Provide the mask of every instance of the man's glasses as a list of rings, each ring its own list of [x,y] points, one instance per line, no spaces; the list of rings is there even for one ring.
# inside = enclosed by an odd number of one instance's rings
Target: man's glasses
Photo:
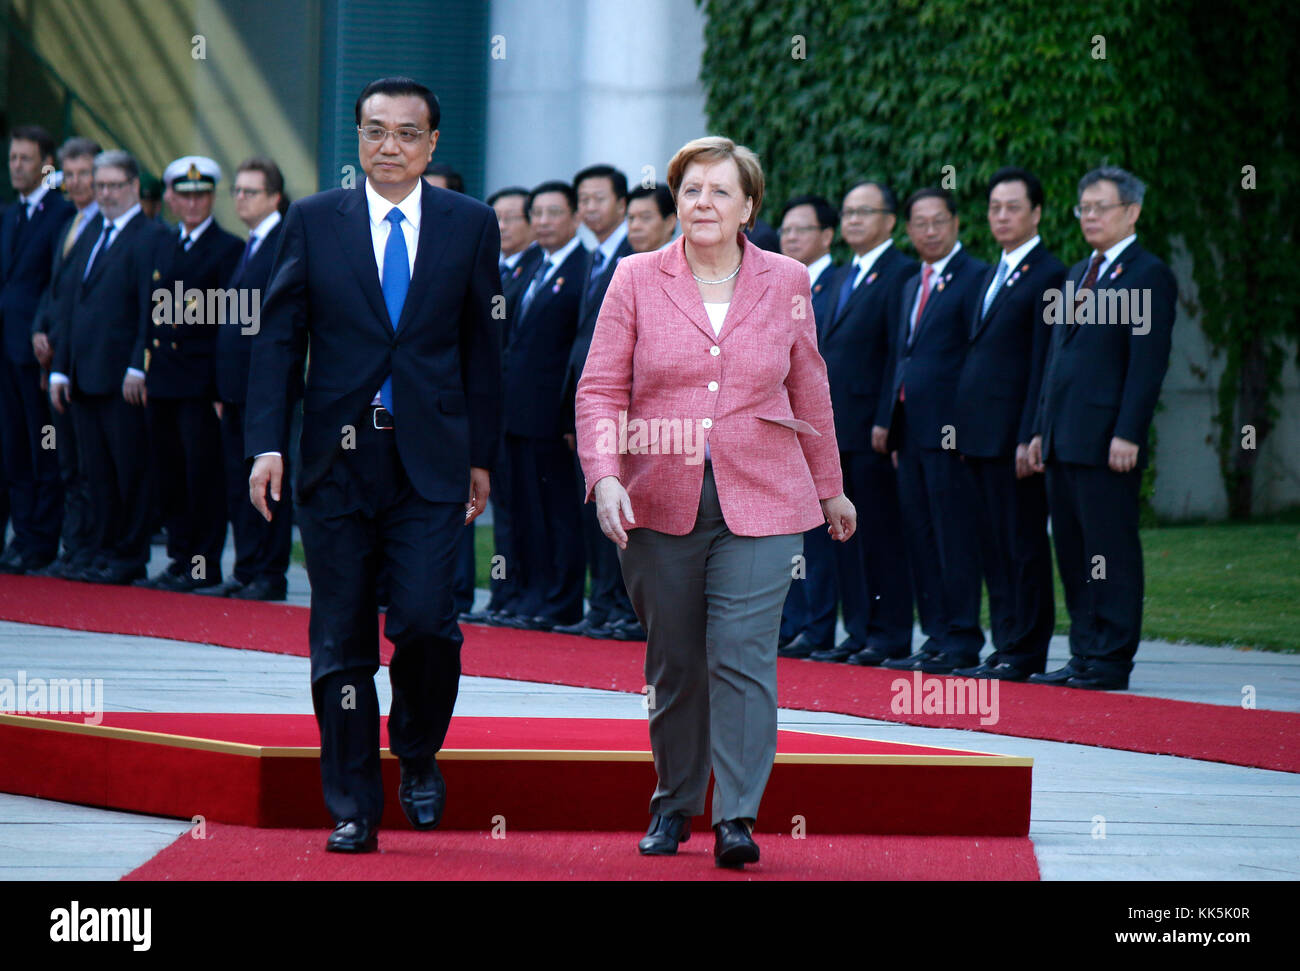
[[[409,127],[401,127],[394,130],[390,130],[378,125],[358,126],[358,132],[365,141],[372,143],[382,143],[390,134],[394,136],[400,144],[409,145],[417,143],[428,130]]]

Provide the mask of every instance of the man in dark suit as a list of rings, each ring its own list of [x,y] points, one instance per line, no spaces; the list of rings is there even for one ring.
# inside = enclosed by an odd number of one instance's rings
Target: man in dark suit
[[[844,239],[854,252],[853,261],[830,283],[836,306],[821,334],[820,349],[827,366],[846,494],[858,510],[862,527],[846,542],[833,545],[847,641],[812,657],[816,659],[842,661],[868,666],[909,654],[912,634],[912,601],[894,470],[888,458],[872,448],[872,428],[886,420],[878,415],[883,387],[893,379],[889,366],[900,313],[902,285],[917,269],[917,264],[893,247],[891,235],[896,223],[897,199],[891,187],[881,181],[861,181],[843,196],[840,227]]]
[[[260,324],[248,326],[227,325],[217,328],[214,366],[219,407],[227,512],[233,534],[236,557],[233,572],[222,584],[197,590],[201,594],[251,600],[284,600],[287,592],[286,576],[292,547],[292,503],[276,503],[269,523],[260,516],[247,499],[249,469],[244,446],[244,426],[251,347]],[[287,207],[282,171],[271,158],[255,157],[244,161],[236,171],[232,188],[237,214],[250,233],[228,286],[248,304],[259,308],[266,292],[283,225],[282,216]],[[291,403],[301,395],[301,375],[294,375]]]
[[[668,186],[661,183],[652,186],[639,186],[629,191],[627,209],[628,240],[634,253],[652,252],[667,247],[673,240],[677,226],[675,202]]]
[[[512,541],[511,516],[512,496],[509,458],[503,436],[492,478],[492,525],[494,549],[494,560],[489,579],[490,597],[484,611],[463,616],[462,621],[499,626],[513,616],[522,588],[516,569],[518,563]],[[544,253],[537,243],[527,213],[529,190],[518,185],[498,190],[487,199],[496,213],[501,239],[501,250],[498,263],[507,320],[511,319]],[[503,341],[507,329],[502,327]]]
[[[573,454],[564,437],[574,420],[563,406],[564,381],[574,341],[589,258],[576,233],[578,224],[576,194],[569,183],[549,180],[532,189],[529,202],[530,221],[543,254],[517,307],[509,316],[504,366],[504,424],[512,478],[512,541],[517,561],[515,572],[521,589],[514,613],[501,622],[520,629],[550,630],[556,626],[575,623],[582,617],[584,565],[578,485],[575,480]]]
[[[14,540],[0,555],[0,572],[19,574],[43,569],[54,560],[59,548],[63,498],[57,448],[61,443],[49,437],[50,413],[48,397],[42,386],[41,365],[33,353],[32,330],[39,300],[49,284],[57,243],[74,208],[44,177],[53,170],[54,142],[48,132],[38,126],[17,126],[10,135],[9,173],[19,199],[0,216],[0,316],[3,322],[4,353],[0,376],[0,453],[7,482]]]
[[[68,310],[80,281],[72,258],[77,242],[99,222],[99,207],[94,195],[93,159],[101,150],[97,143],[88,138],[72,137],[58,150],[64,189],[77,211],[58,236],[52,262],[49,285],[42,297],[33,321],[32,348],[44,376],[42,387],[48,390],[48,370],[53,362],[55,345],[65,338]],[[39,574],[61,578],[67,578],[84,570],[95,555],[89,486],[79,460],[74,424],[69,413],[50,409],[50,416],[58,445],[56,449],[64,497],[61,537],[64,551]]]
[[[390,592],[384,635],[393,643],[388,741],[400,764],[399,802],[417,830],[439,825],[446,791],[436,760],[451,719],[460,676],[460,635],[452,593],[457,537],[483,510],[499,436],[500,338],[492,304],[501,291],[496,266],[500,243],[492,209],[461,194],[429,186],[420,178],[437,144],[440,108],[431,90],[408,78],[382,78],[366,86],[355,105],[363,186],[321,192],[290,205],[252,350],[244,446],[254,460],[249,494],[261,514],[271,519],[266,496],[280,500],[290,391],[309,353],[296,494],[298,520],[312,592],[310,632],[313,701],[320,729],[322,781],[326,803],[336,823],[326,848],[338,852],[373,852],[383,807],[377,696],[373,680],[379,666],[375,580],[381,564],[387,567]]]
[[[75,275],[80,278],[68,315],[65,339],[56,344],[50,383],[51,403],[57,412],[71,404],[82,465],[90,487],[96,554],[91,565],[71,578],[106,584],[127,584],[144,577],[149,553],[152,484],[148,476],[148,433],[146,417],[146,335],[152,309],[154,257],[168,230],[146,217],[139,206],[139,172],[135,160],[125,151],[106,151],[95,157],[94,181],[101,217],[98,225],[83,233],[72,251]]]
[[[1009,166],[994,173],[988,187],[988,217],[992,235],[1001,247],[1001,258],[980,283],[981,302],[971,325],[971,336],[957,391],[957,443],[976,489],[983,569],[989,594],[991,636],[996,651],[980,665],[955,671],[959,675],[1020,681],[1044,669],[1055,618],[1050,545],[1047,534],[1047,503],[1044,479],[1028,467],[1028,450],[1051,330],[1042,318],[1043,294],[1060,290],[1066,267],[1044,246],[1037,232],[1043,205],[1043,186],[1031,172]]]
[[[984,638],[979,622],[980,592],[979,553],[972,482],[957,450],[955,393],[987,265],[966,253],[958,242],[959,222],[954,199],[946,189],[928,188],[916,191],[903,206],[909,237],[922,259],[921,271],[908,280],[902,291],[902,318],[895,346],[895,367],[885,406],[887,434],[873,437],[873,443],[896,450],[900,504],[918,614],[927,640],[915,654],[882,662],[890,669],[943,673],[977,663]]]
[[[171,563],[155,577],[136,584],[160,590],[186,592],[222,585],[221,556],[227,529],[220,423],[213,406],[217,398],[214,360],[219,329],[253,326],[240,316],[252,306],[225,292],[244,248],[238,239],[217,224],[212,213],[215,190],[223,174],[215,161],[201,156],[185,156],[168,165],[163,177],[180,225],[157,249],[154,268],[154,308],[150,319],[147,361],[147,403],[154,469]]]
[[[573,426],[576,388],[584,366],[603,299],[618,262],[632,251],[626,220],[628,182],[624,173],[608,165],[593,165],[576,174],[573,183],[582,220],[595,237],[597,245],[588,258],[579,308],[577,333],[570,352],[562,392],[564,415],[568,424],[566,439],[572,452],[576,494],[579,505],[585,558],[591,579],[588,613],[575,624],[556,627],[558,632],[605,639],[643,640],[645,635],[626,593],[616,547],[605,538],[596,520],[595,503],[585,503],[585,485],[576,450],[576,439]]]
[[[814,654],[825,660],[836,651],[835,636],[839,595],[834,545],[823,526],[804,533],[803,570],[796,570],[783,608],[779,656],[793,658],[807,658]],[[782,212],[779,234],[782,254],[797,260],[808,268],[816,328],[820,339],[835,308],[836,293],[832,284],[838,268],[832,261],[830,249],[839,220],[837,211],[823,196],[806,194],[789,198]]]
[[[1148,433],[1168,363],[1176,311],[1177,283],[1168,266],[1137,244],[1136,229],[1145,191],[1144,182],[1117,166],[1103,166],[1082,177],[1076,214],[1092,254],[1069,270],[1063,290],[1043,311],[1055,325],[1028,461],[1034,469],[1046,469],[1048,498],[1058,563],[1070,618],[1070,662],[1054,672],[1031,675],[1031,682],[1098,690],[1126,690],[1140,639],[1144,583],[1139,521],[1141,475],[1147,461]]]

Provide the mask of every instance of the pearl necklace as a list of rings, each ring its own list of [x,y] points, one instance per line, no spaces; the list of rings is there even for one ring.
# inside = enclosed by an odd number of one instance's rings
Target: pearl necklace
[[[697,283],[705,285],[718,285],[729,281],[737,276],[743,262],[743,256],[735,269],[729,275],[717,280],[706,280],[698,276],[692,270],[692,275]]]

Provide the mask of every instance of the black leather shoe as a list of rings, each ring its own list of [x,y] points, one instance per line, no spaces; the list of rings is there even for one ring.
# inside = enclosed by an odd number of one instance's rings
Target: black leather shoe
[[[55,561],[55,557],[51,555],[40,556],[14,551],[8,559],[0,560],[0,573],[16,575],[41,574]],[[10,550],[14,549],[11,545]]]
[[[1064,683],[1068,687],[1089,690],[1107,691],[1128,689],[1128,680],[1127,676],[1106,675],[1098,673],[1090,673],[1070,678]]]
[[[487,624],[489,615],[486,610],[477,612],[473,611],[461,612],[458,616],[459,623]]]
[[[975,666],[954,669],[952,673],[957,676],[981,679],[1003,680],[1020,682],[1028,680],[1031,672],[1018,666],[1005,662],[997,662],[991,663],[986,662]]]
[[[827,650],[815,651],[809,655],[810,659],[817,661],[838,662],[843,662],[863,649],[861,645],[854,642],[849,638],[838,645]]]
[[[245,585],[232,576],[220,584],[194,589],[193,592],[201,595],[213,597],[230,597]]]
[[[958,658],[941,652],[936,656],[922,661],[915,669],[927,674],[953,674],[957,668],[972,666],[978,664],[978,658]]]
[[[0,573],[17,574],[24,572],[21,568],[22,555],[21,551],[15,543],[10,543],[0,554]]]
[[[639,621],[634,618],[610,624],[609,629],[612,633],[612,638],[621,641],[647,641],[647,633]]]
[[[1063,686],[1072,678],[1086,676],[1086,671],[1083,665],[1073,658],[1066,665],[1054,671],[1030,675],[1028,679],[1029,683]]]
[[[908,656],[883,661],[880,666],[893,670],[921,670],[921,664],[938,659],[942,655],[938,650],[923,648]]]
[[[601,617],[594,618],[589,614],[575,624],[563,625],[556,625],[552,632],[574,636],[591,636],[594,629],[605,626],[605,618]]]
[[[231,599],[267,601],[282,601],[286,599],[287,593],[287,583],[283,582],[278,583],[262,578],[258,578],[247,584],[241,586],[230,594]]]
[[[401,780],[399,787],[399,801],[408,820],[416,830],[433,830],[439,825],[445,805],[445,783],[434,756],[424,759],[400,759]]]
[[[144,578],[147,574],[145,566],[126,567],[109,565],[101,569],[90,568],[78,578],[86,582],[109,585],[132,585],[136,580]]]
[[[846,659],[847,663],[860,666],[879,666],[887,661],[906,657],[906,648],[901,652],[888,650],[880,647],[869,646]]]
[[[511,612],[506,610],[498,610],[496,611],[488,611],[485,622],[488,626],[501,627],[507,627],[511,626],[509,622],[515,615]]]
[[[377,827],[360,820],[345,820],[337,825],[328,838],[326,848],[329,852],[352,853],[362,853],[375,852],[377,848]]]
[[[646,834],[638,843],[638,850],[643,855],[675,855],[679,844],[689,841],[691,830],[691,817],[679,813],[663,815],[654,814]]]
[[[828,649],[827,645],[821,645],[813,642],[805,634],[801,633],[792,640],[783,648],[778,648],[778,657],[787,658],[808,659],[814,652]]]
[[[759,849],[748,829],[741,820],[725,820],[715,826],[715,845],[714,850],[715,864],[721,867],[742,868],[745,863],[756,863],[759,859]]]

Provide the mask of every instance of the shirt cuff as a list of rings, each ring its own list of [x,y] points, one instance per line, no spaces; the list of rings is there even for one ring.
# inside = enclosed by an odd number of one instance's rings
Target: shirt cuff
[[[258,453],[254,456],[255,459],[260,458],[265,456],[269,456],[282,457],[282,453],[275,451],[268,452]]]
[[[69,384],[70,380],[66,375],[60,372],[50,372],[48,379],[51,384]]]
[[[126,372],[126,376],[144,379],[146,376],[145,372],[139,369],[128,367]]]

